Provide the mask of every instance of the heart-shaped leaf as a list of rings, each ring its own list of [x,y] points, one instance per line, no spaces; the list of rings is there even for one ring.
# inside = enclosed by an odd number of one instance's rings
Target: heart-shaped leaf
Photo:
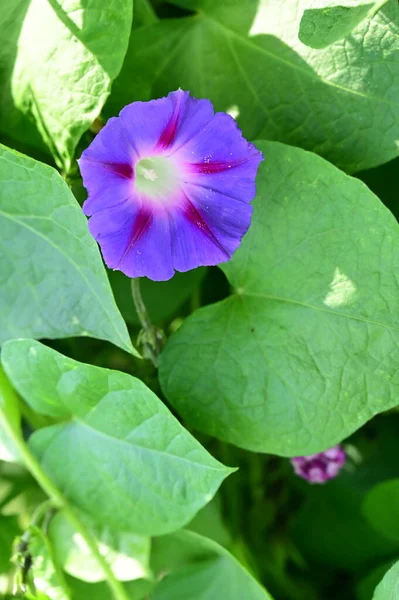
[[[121,73],[115,81],[104,112],[110,116],[117,114],[123,106],[138,99],[145,100],[162,96],[179,87],[189,90],[194,96],[210,98],[215,108],[233,114],[247,139],[272,139],[313,150],[349,172],[370,168],[398,156],[399,120],[399,57],[397,40],[399,21],[399,6],[396,0],[391,0],[375,15],[359,24],[349,37],[321,50],[314,50],[299,41],[298,34],[301,17],[310,4],[309,0],[283,2],[279,0],[246,0],[244,9],[242,0],[217,1],[211,0],[179,0],[174,3],[198,12],[190,18],[168,19],[137,29],[132,36]]]
[[[85,335],[108,340],[129,352],[134,353],[126,326],[116,306],[97,246],[88,230],[87,222],[78,204],[66,184],[54,169],[0,145],[0,282],[2,290],[0,296],[0,344],[8,339],[21,337],[50,338],[59,338]]]
[[[37,413],[65,418],[66,422],[36,431],[29,440],[30,447],[40,461],[42,467],[69,501],[87,513],[95,520],[116,530],[145,535],[159,535],[181,528],[212,498],[222,481],[232,470],[219,463],[185,430],[156,396],[140,381],[127,374],[78,363],[33,340],[8,341],[3,347],[1,358],[5,370],[16,389]]]
[[[316,155],[274,142],[258,142],[266,160],[260,167],[252,226],[233,259],[223,267],[235,293],[223,302],[198,310],[171,337],[161,357],[160,366],[161,383],[166,396],[192,427],[247,449],[291,456],[309,454],[323,450],[342,440],[376,414],[397,404],[399,345],[399,298],[397,274],[399,270],[399,227],[392,215],[363,183],[346,175]]]

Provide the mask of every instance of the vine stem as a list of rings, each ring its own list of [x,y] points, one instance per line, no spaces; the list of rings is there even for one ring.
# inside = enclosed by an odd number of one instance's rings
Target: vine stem
[[[138,343],[142,348],[144,357],[149,359],[156,368],[158,361],[158,356],[165,342],[165,337],[162,331],[153,325],[150,317],[141,295],[140,282],[140,278],[135,278],[131,280],[131,290],[133,300],[142,329],[138,338]]]
[[[106,580],[115,600],[130,600],[122,584],[115,576],[111,568],[106,560],[101,554],[98,549],[95,539],[88,530],[77,514],[72,509],[62,494],[43,470],[39,463],[31,453],[28,447],[15,427],[10,424],[4,405],[17,405],[18,401],[16,396],[11,386],[5,376],[0,371],[0,397],[0,410],[3,414],[3,418],[1,424],[15,444],[26,467],[37,482],[50,499],[54,507],[63,510],[65,515],[73,526],[80,534],[84,540],[106,576]]]
[[[141,295],[140,282],[140,278],[135,278],[131,280],[131,288],[133,300],[136,308],[137,313],[141,326],[145,329],[150,329],[153,327],[147,310]]]

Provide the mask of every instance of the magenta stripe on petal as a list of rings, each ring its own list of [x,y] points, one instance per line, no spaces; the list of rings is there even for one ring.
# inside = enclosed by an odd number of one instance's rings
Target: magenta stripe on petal
[[[226,161],[217,161],[213,162],[206,159],[204,163],[190,163],[186,166],[190,169],[189,170],[197,173],[206,174],[214,174],[223,172],[240,166],[249,161],[253,156],[249,156],[239,160]]]
[[[226,250],[220,243],[216,237],[210,229],[205,221],[199,212],[192,203],[186,196],[185,199],[185,203],[183,209],[184,213],[191,223],[197,226],[199,230],[205,234],[227,257],[230,258],[230,254]]]
[[[123,254],[119,262],[120,264],[129,252],[133,249],[140,239],[150,226],[153,218],[153,212],[146,207],[142,207],[138,212],[133,224],[132,230],[127,244]]]
[[[119,175],[128,179],[133,179],[134,173],[132,165],[126,164],[107,162],[97,161],[90,158],[85,157],[84,161],[91,163],[102,168],[106,171]]]
[[[173,112],[167,125],[163,131],[160,137],[159,141],[157,145],[157,149],[167,149],[174,142],[178,126],[178,123],[180,114],[181,100],[183,93],[178,91],[176,94],[176,101]]]

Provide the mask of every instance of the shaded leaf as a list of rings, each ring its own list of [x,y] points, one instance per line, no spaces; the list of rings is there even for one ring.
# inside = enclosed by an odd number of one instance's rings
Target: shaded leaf
[[[18,522],[18,518],[15,516],[8,516],[0,515],[0,574],[2,574],[10,571],[12,567],[11,560],[13,545],[15,539],[20,533],[20,528]]]
[[[364,514],[373,528],[390,540],[396,541],[399,546],[399,479],[392,479],[378,484],[368,493],[364,500],[363,507]]]
[[[155,567],[168,575],[164,577],[151,595],[154,600],[187,600],[243,600],[271,600],[271,596],[229,552],[210,539],[188,531],[181,531],[174,534],[154,540],[153,562]]]

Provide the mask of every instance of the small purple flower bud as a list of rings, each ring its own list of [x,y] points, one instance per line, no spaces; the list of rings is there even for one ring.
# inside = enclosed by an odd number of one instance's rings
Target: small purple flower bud
[[[315,483],[319,484],[324,483],[328,480],[334,478],[338,475],[346,461],[346,454],[341,445],[337,445],[321,453],[305,456],[295,457],[290,460],[296,474],[311,483]]]

